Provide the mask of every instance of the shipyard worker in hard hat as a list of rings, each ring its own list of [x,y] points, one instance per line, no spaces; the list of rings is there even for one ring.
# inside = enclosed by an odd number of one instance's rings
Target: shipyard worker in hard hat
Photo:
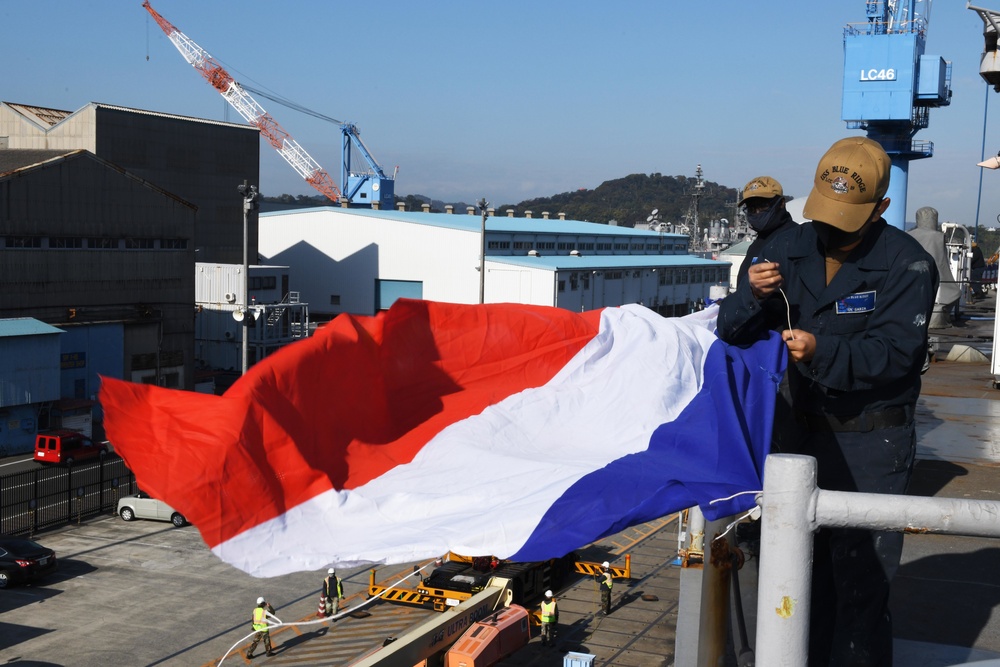
[[[820,489],[847,492],[904,494],[913,469],[915,446],[914,414],[927,347],[927,328],[938,286],[936,263],[914,238],[881,219],[887,207],[891,160],[879,143],[865,137],[852,137],[835,142],[819,161],[803,215],[810,221],[776,237],[761,250],[767,260],[749,267],[747,280],[720,304],[717,332],[725,342],[748,344],[780,326],[789,357],[788,379],[794,417],[803,430],[795,452],[817,459],[817,484]],[[892,666],[892,631],[888,605],[890,581],[899,565],[903,533],[823,528],[815,533],[809,648],[809,666]],[[788,308],[778,317],[762,303],[787,298]]]
[[[951,270],[944,235],[940,230],[938,223],[938,211],[932,207],[926,206],[918,209],[915,213],[915,228],[907,232],[915,238],[934,260],[939,273],[939,287],[936,295],[934,311],[929,322],[929,329],[947,328],[950,324],[952,311],[960,296],[960,290]]]
[[[546,645],[552,641],[554,637],[555,627],[558,622],[558,613],[557,602],[551,590],[547,590],[544,595],[544,598],[540,605],[541,625],[541,632],[542,644]]]
[[[247,658],[252,660],[254,651],[262,639],[267,657],[274,655],[269,632],[268,616],[274,616],[274,608],[266,601],[264,597],[258,597],[257,601],[252,613],[252,626],[255,633],[253,637],[252,642],[247,653]]]
[[[797,226],[786,207],[786,202],[792,198],[784,195],[781,183],[769,176],[760,176],[750,180],[744,187],[737,205],[744,211],[748,225],[756,232],[756,237],[751,243],[737,274],[737,282],[744,280],[750,265],[762,259],[760,251],[774,234]]]
[[[336,574],[335,568],[328,568],[327,575],[323,581],[323,598],[324,616],[329,617],[336,613],[339,613],[341,601],[344,597],[342,580]]]
[[[601,565],[601,571],[595,576],[601,593],[601,609],[604,615],[609,615],[611,611],[611,597],[613,585],[613,576],[610,567],[610,563],[606,561]]]

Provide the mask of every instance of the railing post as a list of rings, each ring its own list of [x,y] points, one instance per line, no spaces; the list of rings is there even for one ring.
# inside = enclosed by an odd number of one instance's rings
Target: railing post
[[[689,509],[690,525],[688,536],[690,546],[682,555],[683,563],[680,575],[680,593],[675,638],[674,666],[679,667],[698,667],[721,664],[725,656],[731,571],[731,562],[725,557],[722,563],[716,556],[721,547],[722,553],[730,553],[732,535],[724,536],[725,544],[717,544],[714,538],[723,532],[732,517],[707,522],[697,506]]]
[[[817,463],[813,457],[797,455],[776,454],[767,456],[765,465],[758,590],[756,664],[778,667],[806,667],[808,660],[808,646],[811,603],[811,576],[815,506],[817,493],[816,480]]]

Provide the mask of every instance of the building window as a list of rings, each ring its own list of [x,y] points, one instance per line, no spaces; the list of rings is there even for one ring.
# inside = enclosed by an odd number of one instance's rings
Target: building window
[[[249,289],[254,290],[275,290],[277,285],[277,280],[276,276],[257,276],[249,278]]]
[[[629,245],[626,243],[615,243],[613,248],[617,251],[626,251],[629,249]]]
[[[41,243],[42,238],[39,236],[6,236],[6,246],[8,249],[13,248],[41,248],[42,244]]]
[[[87,239],[87,248],[92,249],[117,249],[119,245],[118,238],[98,237],[92,237]]]
[[[335,306],[341,306],[341,295],[335,294],[330,296],[330,305]]]
[[[605,271],[604,274],[605,279],[612,280],[618,280],[622,279],[622,271]]]
[[[566,281],[564,280],[559,280],[558,283],[558,292],[565,292],[566,285]]]
[[[583,284],[583,289],[585,290],[589,290],[590,288],[590,276],[588,275],[584,275],[582,280]]]
[[[513,244],[513,249],[518,250],[528,249],[531,247],[527,242],[521,241],[515,241]]]
[[[50,237],[49,242],[49,249],[72,249],[83,248],[83,237]]]
[[[510,241],[489,241],[487,245],[488,249],[494,250],[503,249],[510,249]]]
[[[161,239],[160,244],[161,249],[178,250],[183,250],[187,248],[187,239],[175,238],[177,239]]]
[[[138,249],[142,250],[155,249],[154,239],[148,238],[125,238],[125,249]]]

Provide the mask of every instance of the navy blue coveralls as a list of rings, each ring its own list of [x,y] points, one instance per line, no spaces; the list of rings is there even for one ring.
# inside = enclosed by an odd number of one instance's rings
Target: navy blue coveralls
[[[774,427],[787,431],[778,440],[791,445],[781,451],[815,456],[820,489],[903,495],[912,472],[915,450],[914,410],[920,389],[920,375],[927,351],[927,327],[939,281],[934,261],[913,238],[877,219],[827,286],[824,251],[812,222],[778,236],[763,249],[762,256],[779,264],[790,309],[790,328],[811,332],[816,338],[815,356],[809,361],[789,364],[788,377],[794,419]],[[814,547],[810,666],[892,665],[892,634],[888,606],[889,584],[900,562],[902,533],[823,528],[817,534]],[[717,331],[724,341],[739,344],[752,342],[772,328],[789,329],[787,308],[763,307],[753,295],[748,279],[721,303]],[[777,291],[765,300],[785,300]]]

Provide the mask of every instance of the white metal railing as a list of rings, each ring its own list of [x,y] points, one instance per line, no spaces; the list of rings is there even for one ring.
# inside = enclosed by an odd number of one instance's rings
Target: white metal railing
[[[767,457],[765,465],[759,570],[756,645],[756,664],[778,667],[802,667],[807,665],[813,535],[818,527],[856,528],[1000,538],[1000,502],[959,499],[826,491],[816,487],[816,460],[810,456],[775,454]]]

